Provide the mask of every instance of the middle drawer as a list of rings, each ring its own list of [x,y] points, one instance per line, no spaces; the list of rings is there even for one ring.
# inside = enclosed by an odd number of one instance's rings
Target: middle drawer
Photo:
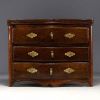
[[[20,61],[30,61],[35,62],[33,61],[37,62],[35,61],[40,62],[51,62],[49,61],[53,62],[62,61],[62,62],[69,61],[88,61],[88,56],[89,56],[88,52],[88,48],[86,47],[34,47],[17,46],[13,47],[13,59],[15,62]]]

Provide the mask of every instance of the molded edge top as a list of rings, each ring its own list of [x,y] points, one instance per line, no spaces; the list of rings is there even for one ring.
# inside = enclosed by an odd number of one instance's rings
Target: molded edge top
[[[43,24],[47,25],[48,24],[55,24],[53,25],[58,24],[56,25],[60,24],[67,25],[82,24],[87,25],[92,25],[93,23],[93,19],[27,19],[25,20],[8,20],[7,23],[9,25],[22,24],[34,24],[32,25],[41,24],[42,25]]]

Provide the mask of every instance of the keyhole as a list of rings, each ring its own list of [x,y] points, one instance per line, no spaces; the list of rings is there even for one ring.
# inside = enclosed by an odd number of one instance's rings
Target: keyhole
[[[54,36],[52,31],[51,33],[50,31],[50,35],[51,39],[53,39],[53,35]]]
[[[54,51],[51,51],[51,57],[54,58]]]

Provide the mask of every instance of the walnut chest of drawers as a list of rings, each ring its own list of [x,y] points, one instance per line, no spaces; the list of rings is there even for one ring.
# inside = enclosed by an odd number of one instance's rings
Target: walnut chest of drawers
[[[12,86],[14,83],[19,82],[25,83],[28,82],[32,84],[36,84],[44,86],[49,86],[47,85],[54,86],[59,86],[65,84],[87,84],[90,86],[94,85],[93,84],[93,71],[92,50],[92,25],[93,21],[90,19],[85,20],[75,19],[38,19],[34,20],[8,20],[9,44],[8,43],[9,49],[9,86]]]

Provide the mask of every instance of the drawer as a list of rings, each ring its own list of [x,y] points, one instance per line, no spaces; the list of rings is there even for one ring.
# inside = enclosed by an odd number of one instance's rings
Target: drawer
[[[15,63],[13,64],[14,76],[15,79],[25,79],[29,80],[34,79],[70,79],[68,80],[75,79],[87,79],[88,77],[89,70],[88,65],[89,67],[88,63],[83,62],[85,63],[80,62],[82,63],[78,62],[79,63],[74,62],[76,63]]]
[[[30,47],[20,46],[16,46],[14,47],[13,48],[13,60],[16,61],[30,61],[34,62],[32,61],[37,62],[35,61],[40,62],[49,62],[52,61],[50,62],[64,61],[62,62],[67,61],[88,61],[88,55],[89,57],[88,52],[88,48],[80,48],[76,47],[72,48],[72,47],[69,48],[65,47],[67,48],[61,47]]]
[[[61,43],[62,45],[64,44],[68,45],[69,44],[88,44],[89,38],[89,29],[86,27],[63,27],[53,26],[55,25],[51,26],[44,26],[38,27],[40,26],[36,27],[31,25],[29,26],[22,25],[18,26],[18,25],[14,28],[13,33],[13,44],[17,44],[15,45],[20,44],[20,45],[23,44],[27,44],[42,45],[40,44],[44,45],[52,45],[50,46],[55,45],[55,46],[58,45],[58,47]],[[44,43],[45,41],[45,44]],[[52,43],[54,44],[51,44]]]

